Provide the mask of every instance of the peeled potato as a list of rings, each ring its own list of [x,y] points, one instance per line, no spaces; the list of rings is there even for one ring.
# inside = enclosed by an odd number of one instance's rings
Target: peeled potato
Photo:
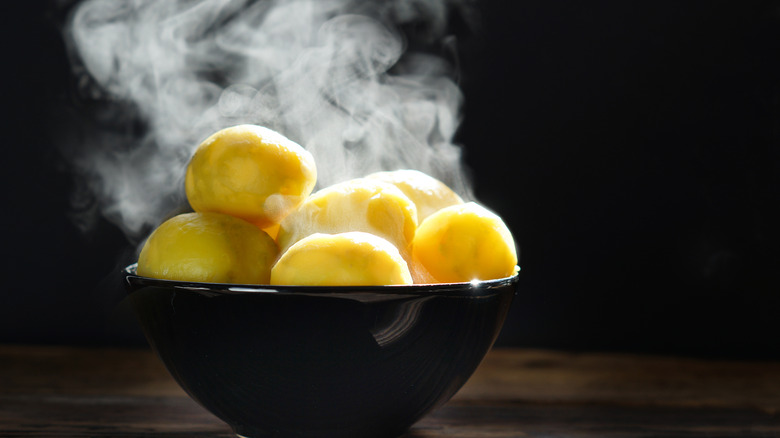
[[[270,129],[254,125],[239,125],[220,130],[201,143],[188,164],[185,182],[187,198],[193,209],[199,212],[218,212],[241,218],[261,228],[267,228],[279,223],[288,213],[302,203],[315,187],[317,173],[314,160],[311,154],[296,143]]]
[[[278,249],[273,239],[260,229],[244,220],[220,213],[186,213],[174,217],[161,224],[150,236],[145,243],[140,254],[137,267],[137,273],[142,276],[171,280],[224,283],[266,284],[270,281],[271,268],[278,255]]]
[[[396,186],[408,197],[413,201],[417,209],[419,223],[432,214],[440,209],[451,205],[462,204],[463,200],[455,192],[442,182],[420,171],[407,169],[379,172],[371,174],[366,177],[390,183]]]
[[[280,258],[271,271],[271,284],[278,285],[342,286],[359,285],[395,285],[412,284],[412,279],[406,263],[395,246],[386,240],[372,234],[361,232],[348,232],[337,234],[313,234],[302,239],[291,246]]]
[[[418,228],[413,243],[413,258],[421,263],[438,282],[462,282],[503,278],[514,274],[517,262],[517,255],[514,241],[509,230],[500,217],[475,203],[471,202],[443,208],[423,221]]]
[[[353,231],[362,231],[384,238],[397,247],[403,255],[407,251],[413,239],[417,223],[416,208],[412,201],[393,185],[372,179],[358,178],[324,188],[313,194],[297,209],[288,215],[281,223],[277,238],[280,248],[285,251],[296,242],[314,233],[335,234]]]

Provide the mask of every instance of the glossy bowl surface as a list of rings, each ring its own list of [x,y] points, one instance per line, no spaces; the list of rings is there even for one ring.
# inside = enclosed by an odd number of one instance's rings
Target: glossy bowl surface
[[[133,264],[124,271],[129,297],[148,340],[178,384],[196,401],[230,425],[237,434],[247,437],[282,436],[305,437],[393,437],[401,434],[424,415],[448,400],[467,380],[495,341],[507,314],[517,286],[518,276],[483,282],[432,285],[323,287],[213,284],[152,279],[137,276]]]

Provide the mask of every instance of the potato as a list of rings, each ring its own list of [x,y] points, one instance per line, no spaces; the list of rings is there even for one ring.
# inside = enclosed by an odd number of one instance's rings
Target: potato
[[[314,160],[311,154],[293,141],[270,129],[254,125],[238,125],[218,131],[200,144],[188,164],[185,181],[187,199],[196,212],[218,212],[241,218],[263,228],[269,228],[280,222],[288,213],[301,204],[314,188],[317,174]]]
[[[406,263],[395,246],[386,240],[372,234],[361,232],[348,232],[337,234],[313,234],[298,241],[285,252],[273,268],[271,274],[271,284],[278,285],[344,286],[359,285],[391,285],[412,284],[412,278]]]
[[[244,220],[220,213],[186,213],[174,217],[161,224],[148,238],[141,251],[137,267],[137,273],[142,276],[171,280],[228,283],[265,284],[269,283],[271,267],[278,256],[278,249],[273,239],[260,229]]]
[[[474,280],[487,280],[508,277],[514,274],[517,262],[517,255],[514,241],[509,230],[500,217],[474,202],[444,208],[425,219],[418,228],[413,243],[413,258],[421,263],[438,282],[466,282]]]
[[[407,253],[413,238],[417,224],[417,214],[415,204],[396,187],[390,184],[366,178],[358,178],[326,187],[313,194],[297,209],[291,213],[282,221],[277,238],[280,248],[285,251],[296,242],[314,233],[334,234],[353,231],[367,232],[383,238],[394,244],[402,254]]]

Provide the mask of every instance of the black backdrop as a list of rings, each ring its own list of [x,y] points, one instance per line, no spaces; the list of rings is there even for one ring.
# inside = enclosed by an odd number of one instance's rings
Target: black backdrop
[[[482,26],[473,31],[457,24],[461,87],[465,95],[464,119],[458,134],[479,200],[502,216],[511,228],[521,249],[522,284],[498,344],[548,348],[655,352],[723,357],[779,358],[780,263],[777,215],[780,126],[780,2],[706,1],[669,2],[567,1],[477,2]],[[73,181],[56,148],[49,121],[63,106],[76,106],[72,96],[73,81],[57,26],[67,2],[14,2],[3,16],[3,188],[3,274],[0,295],[0,342],[143,345],[143,339],[123,303],[117,271],[133,253],[118,229],[102,220],[87,234],[80,234],[69,220]]]

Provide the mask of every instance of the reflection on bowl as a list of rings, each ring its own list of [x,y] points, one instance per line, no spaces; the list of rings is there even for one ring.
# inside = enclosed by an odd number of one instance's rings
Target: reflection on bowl
[[[137,276],[133,264],[124,270],[129,296],[149,343],[184,390],[196,401],[230,425],[237,434],[248,437],[277,436],[322,437],[392,437],[403,433],[422,416],[448,400],[467,380],[497,338],[516,290],[518,276],[482,282],[433,285],[322,287],[212,284],[151,279]]]

